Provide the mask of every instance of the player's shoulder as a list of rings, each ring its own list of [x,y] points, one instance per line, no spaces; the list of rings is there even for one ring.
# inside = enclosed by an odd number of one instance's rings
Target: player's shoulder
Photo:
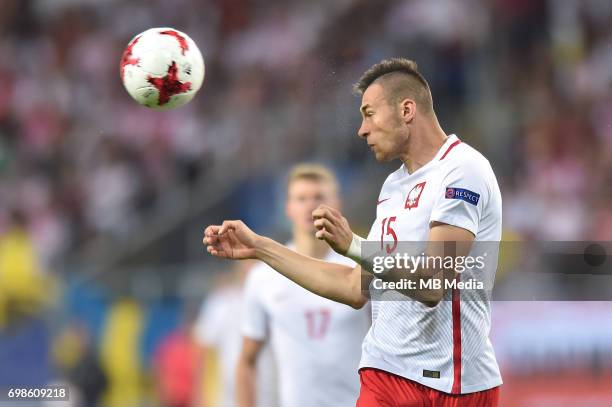
[[[483,196],[483,205],[491,202],[489,197],[497,198],[492,202],[500,202],[501,196],[496,176],[488,159],[479,151],[467,143],[462,142],[443,160],[441,160],[440,175],[446,187],[466,188]]]
[[[482,167],[490,167],[490,163],[488,159],[479,151],[466,142],[461,142],[463,143],[458,144],[456,150],[456,154],[449,157],[450,159],[446,161],[459,166]]]
[[[489,161],[482,153],[467,143],[461,141],[451,153],[441,161],[443,171],[448,173],[457,172],[469,177],[487,177],[493,174],[493,170]]]

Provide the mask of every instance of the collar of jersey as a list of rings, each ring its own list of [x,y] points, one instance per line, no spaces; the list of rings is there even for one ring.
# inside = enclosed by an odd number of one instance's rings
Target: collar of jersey
[[[451,144],[458,140],[458,137],[454,134],[450,134],[445,142],[440,148],[436,154],[433,159],[428,162],[412,173],[410,173],[404,163],[402,165],[403,171],[410,176],[412,176],[421,172],[428,168],[432,165],[440,161],[440,159],[445,152]]]

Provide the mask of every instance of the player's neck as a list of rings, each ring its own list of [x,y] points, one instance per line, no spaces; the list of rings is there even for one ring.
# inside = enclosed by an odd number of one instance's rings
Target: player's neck
[[[446,141],[448,137],[439,125],[437,120],[419,129],[411,136],[406,154],[401,158],[410,174],[414,172],[432,160]]]
[[[306,233],[298,231],[294,231],[293,236],[293,241],[295,245],[296,251],[301,254],[320,259],[324,258],[329,252],[330,248],[326,242],[316,239],[313,233]]]

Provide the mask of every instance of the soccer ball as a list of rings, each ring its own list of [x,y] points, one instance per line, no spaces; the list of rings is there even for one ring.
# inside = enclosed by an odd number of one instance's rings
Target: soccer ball
[[[141,105],[158,110],[168,110],[184,105],[192,99],[200,88],[204,79],[205,68],[202,54],[193,40],[185,34],[172,28],[152,28],[134,37],[128,44],[123,53],[120,64],[120,72],[123,83],[129,94]]]

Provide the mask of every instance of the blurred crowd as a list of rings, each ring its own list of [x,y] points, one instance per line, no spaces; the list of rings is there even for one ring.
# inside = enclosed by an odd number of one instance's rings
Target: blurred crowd
[[[155,223],[173,204],[177,189],[193,194],[210,191],[225,180],[206,178],[213,170],[238,169],[240,185],[254,182],[273,171],[306,158],[331,162],[338,168],[349,168],[348,178],[372,164],[368,149],[355,135],[359,121],[358,100],[351,92],[351,85],[367,67],[385,57],[403,56],[415,59],[431,86],[438,115],[444,129],[481,150],[491,161],[500,182],[504,201],[504,226],[509,237],[524,240],[612,240],[612,3],[608,0],[379,0],[289,1],[245,0],[105,0],[3,0],[0,12],[0,206],[0,331],[11,323],[11,316],[36,315],[58,297],[52,271],[61,271],[66,260],[104,240],[127,243],[144,225]],[[122,50],[135,34],[155,26],[171,26],[189,34],[199,46],[206,61],[206,76],[201,93],[187,107],[161,114],[138,106],[122,88],[118,66]],[[371,217],[371,211],[354,221],[358,228],[368,228]],[[377,193],[382,181],[361,187]],[[180,344],[180,331],[173,340]]]
[[[176,185],[192,185],[212,166],[243,165],[243,177],[253,177],[267,169],[308,157],[358,164],[368,152],[355,136],[358,119],[357,100],[350,92],[350,85],[364,68],[386,56],[400,55],[414,58],[430,81],[444,128],[476,146],[491,158],[502,182],[507,214],[506,226],[529,238],[569,240],[610,238],[611,222],[612,103],[611,76],[612,5],[604,0],[574,1],[481,0],[437,1],[289,1],[276,4],[262,0],[152,1],[10,1],[3,2],[0,24],[2,57],[0,75],[0,231],[5,229],[13,207],[23,211],[44,264],[53,264],[100,236],[126,240],[144,223],[153,220],[156,208]],[[117,66],[122,49],[134,35],[151,26],[170,25],[189,33],[201,47],[208,67],[203,91],[188,108],[161,114],[138,107],[121,87]]]

